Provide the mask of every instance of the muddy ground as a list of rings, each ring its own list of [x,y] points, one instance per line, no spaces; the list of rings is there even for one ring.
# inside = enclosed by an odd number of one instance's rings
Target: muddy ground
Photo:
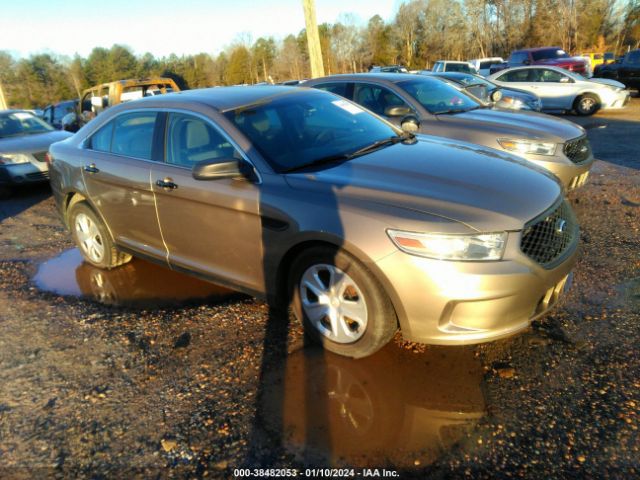
[[[105,273],[83,264],[56,215],[48,187],[27,189],[0,203],[0,478],[199,478],[232,478],[236,468],[299,468],[332,466],[390,468],[405,478],[632,478],[640,475],[640,139],[640,97],[624,111],[570,119],[585,125],[598,159],[587,186],[571,197],[582,227],[582,246],[573,286],[562,305],[523,334],[492,344],[460,348],[427,347],[396,341],[371,358],[356,361],[335,357],[305,344],[299,327],[254,299],[188,279],[137,260],[124,268]]]

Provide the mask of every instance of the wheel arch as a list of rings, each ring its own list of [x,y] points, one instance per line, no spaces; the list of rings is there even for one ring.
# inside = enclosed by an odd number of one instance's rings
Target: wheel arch
[[[288,275],[295,260],[302,252],[310,248],[317,247],[326,247],[337,250],[342,250],[357,259],[371,273],[373,277],[380,285],[388,296],[390,300],[396,316],[396,320],[400,329],[405,322],[406,313],[394,289],[376,263],[354,245],[348,243],[340,242],[335,239],[329,238],[323,238],[321,239],[306,239],[298,242],[291,246],[284,254],[279,262],[275,279],[276,289],[276,295],[272,297],[281,305],[283,301],[288,300],[292,292],[288,292]]]
[[[63,218],[67,228],[71,228],[69,221],[69,212],[74,205],[81,202],[85,202],[100,219],[106,228],[112,241],[115,243],[112,231],[108,223],[100,211],[92,202],[89,197],[77,191],[72,191],[74,190],[65,193],[63,205]]]

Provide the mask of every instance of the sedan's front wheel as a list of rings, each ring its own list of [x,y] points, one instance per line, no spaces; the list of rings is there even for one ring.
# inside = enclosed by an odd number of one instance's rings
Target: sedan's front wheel
[[[81,252],[84,259],[89,263],[100,268],[110,269],[123,264],[131,260],[131,255],[119,251],[114,244],[106,227],[96,213],[85,202],[80,202],[73,205],[69,213],[69,223],[73,237]]]
[[[319,342],[328,350],[338,354],[355,358],[365,357],[374,353],[390,341],[397,328],[397,319],[391,302],[383,289],[368,270],[355,258],[343,251],[322,247],[316,247],[306,251],[294,261],[289,290],[292,294],[292,304],[295,315],[303,324],[306,332],[310,337]]]
[[[575,101],[574,107],[577,113],[582,116],[588,116],[593,114],[599,109],[600,105],[600,101],[596,95],[590,94],[584,94],[577,98]]]

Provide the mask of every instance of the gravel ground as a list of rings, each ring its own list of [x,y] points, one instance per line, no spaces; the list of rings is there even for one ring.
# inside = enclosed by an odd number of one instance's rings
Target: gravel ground
[[[0,478],[78,477],[83,478],[233,478],[235,468],[384,467],[398,471],[402,478],[574,478],[632,478],[640,475],[640,147],[640,98],[634,98],[625,111],[598,114],[588,119],[568,117],[586,126],[598,159],[588,185],[571,197],[582,227],[582,246],[573,286],[562,305],[523,334],[504,341],[466,348],[428,347],[396,341],[371,358],[359,361],[338,358],[306,345],[296,323],[253,298],[196,285],[197,294],[158,298],[151,293],[181,281],[136,260],[128,270],[106,276],[79,264],[69,237],[56,215],[47,187],[23,191],[0,205]],[[43,262],[58,257],[58,263],[45,264],[60,275],[59,288],[44,292],[33,279]]]

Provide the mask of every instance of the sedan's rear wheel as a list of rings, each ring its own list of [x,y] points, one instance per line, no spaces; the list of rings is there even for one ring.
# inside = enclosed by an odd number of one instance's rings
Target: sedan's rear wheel
[[[97,214],[84,202],[80,202],[73,205],[69,213],[69,223],[73,237],[85,260],[96,267],[109,269],[126,263],[132,259],[131,255],[119,251],[114,244],[107,229]]]
[[[600,102],[599,98],[595,95],[591,94],[584,94],[577,98],[575,101],[574,107],[577,113],[582,116],[588,116],[594,114],[600,107]]]
[[[295,315],[302,321],[306,332],[310,337],[319,342],[328,350],[341,355],[358,358],[370,355],[378,350],[391,339],[397,328],[397,319],[389,298],[370,272],[357,260],[345,252],[324,247],[318,247],[306,251],[295,260],[292,269],[290,288],[293,298],[292,304]]]

